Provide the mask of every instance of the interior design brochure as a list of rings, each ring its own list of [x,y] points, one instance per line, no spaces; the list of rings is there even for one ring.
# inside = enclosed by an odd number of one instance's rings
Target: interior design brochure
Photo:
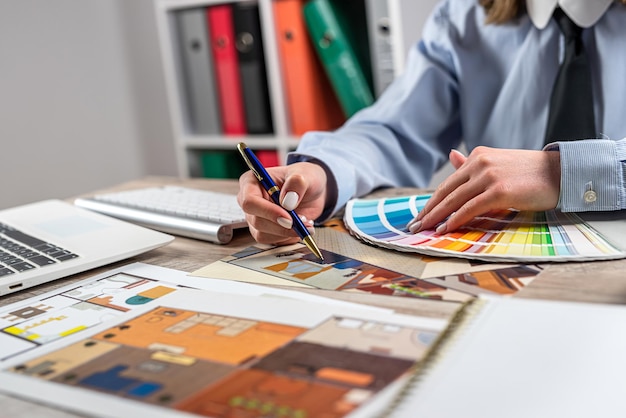
[[[345,290],[403,297],[412,297],[457,303],[464,302],[479,294],[492,294],[511,295],[528,285],[542,270],[542,266],[530,264],[487,263],[470,259],[433,257],[412,253],[392,251],[364,244],[349,234],[339,219],[316,228],[315,238],[324,256],[324,261],[320,261],[301,243],[278,247],[256,244],[192,272],[192,276],[207,277],[256,283],[300,287],[312,287],[330,290]]]
[[[84,332],[92,327],[142,307],[155,305],[161,297],[174,293],[183,288],[195,288],[241,295],[290,299],[345,306],[357,306],[379,312],[387,311],[376,307],[368,307],[303,293],[237,282],[193,277],[188,276],[186,272],[140,263],[134,263],[123,267],[111,270],[23,301],[0,307],[0,364],[20,354],[35,351],[48,344],[75,334]]]
[[[170,417],[191,416],[229,417],[236,416],[257,417],[280,416],[303,417],[366,417],[382,405],[379,398],[387,398],[407,380],[415,364],[421,360],[446,324],[443,320],[366,309],[354,304],[329,304],[318,301],[246,295],[213,291],[178,288],[173,291],[162,293],[151,302],[107,318],[83,331],[50,341],[36,350],[27,350],[4,361],[0,373],[0,390],[13,394],[93,416],[111,417],[128,416]]]

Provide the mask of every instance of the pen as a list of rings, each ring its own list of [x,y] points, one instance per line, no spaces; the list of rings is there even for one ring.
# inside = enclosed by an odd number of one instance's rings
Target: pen
[[[274,202],[279,205],[280,188],[275,183],[251,149],[249,149],[245,143],[242,142],[237,145],[237,148],[241,154],[245,162],[261,184],[271,197]],[[293,230],[297,233],[304,243],[320,260],[324,261],[322,254],[305,225],[295,211],[291,210],[289,213],[293,221]]]

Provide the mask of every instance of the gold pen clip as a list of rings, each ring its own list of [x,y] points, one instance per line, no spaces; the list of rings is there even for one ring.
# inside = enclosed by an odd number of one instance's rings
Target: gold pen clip
[[[246,148],[248,148],[246,144],[242,142],[237,144],[237,148],[242,156],[247,165],[256,177],[257,177],[258,181],[262,181],[264,179],[256,169],[248,157],[245,151]]]

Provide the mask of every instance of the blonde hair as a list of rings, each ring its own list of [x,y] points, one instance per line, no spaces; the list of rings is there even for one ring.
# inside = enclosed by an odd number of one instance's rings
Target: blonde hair
[[[486,14],[486,23],[501,24],[512,20],[520,16],[525,10],[525,0],[480,0],[480,5],[484,7]]]
[[[522,15],[526,10],[526,0],[480,0],[480,5],[484,7],[486,14],[486,23],[501,24],[506,23]],[[626,0],[618,0],[621,4],[626,5]]]

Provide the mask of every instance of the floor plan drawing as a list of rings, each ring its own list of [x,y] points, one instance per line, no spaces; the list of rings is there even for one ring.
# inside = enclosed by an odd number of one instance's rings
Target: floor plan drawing
[[[228,257],[221,262],[277,277],[291,282],[304,283],[313,287],[332,290],[341,290],[352,289],[371,293],[388,295],[409,296],[453,302],[464,302],[481,293],[512,294],[527,285],[542,269],[537,265],[517,265],[458,273],[435,277],[419,278],[325,250],[321,250],[324,256],[324,263],[317,259],[307,248],[299,243],[292,246],[271,248],[252,247]],[[435,259],[434,263],[441,262]]]
[[[106,321],[131,310],[135,307],[147,304],[177,289],[179,285],[172,283],[166,283],[125,273],[114,273],[109,276],[72,287],[57,294],[43,296],[35,301],[29,301],[21,304],[17,307],[9,306],[0,311],[0,359],[5,359],[29,349],[52,342]]]
[[[128,402],[213,417],[344,417],[366,404],[380,392],[409,372],[414,364],[423,357],[441,329],[421,324],[418,317],[403,317],[403,321],[393,320],[394,316],[369,313],[363,317],[321,313],[310,309],[330,309],[288,301],[252,298],[240,315],[228,314],[240,310],[222,297],[223,309],[200,290],[180,290],[162,298],[156,308],[143,307],[142,313],[127,312],[114,327],[95,327],[89,337],[69,339],[65,346],[14,364],[3,371],[0,380],[4,382],[12,376],[30,377],[29,387],[40,384],[60,385],[71,393],[72,387],[87,390],[91,393],[123,399]],[[281,311],[283,305],[294,317],[285,320],[279,312],[267,313],[268,306]],[[253,303],[265,311],[257,315],[243,314]],[[202,310],[183,308],[183,304],[206,307]]]

